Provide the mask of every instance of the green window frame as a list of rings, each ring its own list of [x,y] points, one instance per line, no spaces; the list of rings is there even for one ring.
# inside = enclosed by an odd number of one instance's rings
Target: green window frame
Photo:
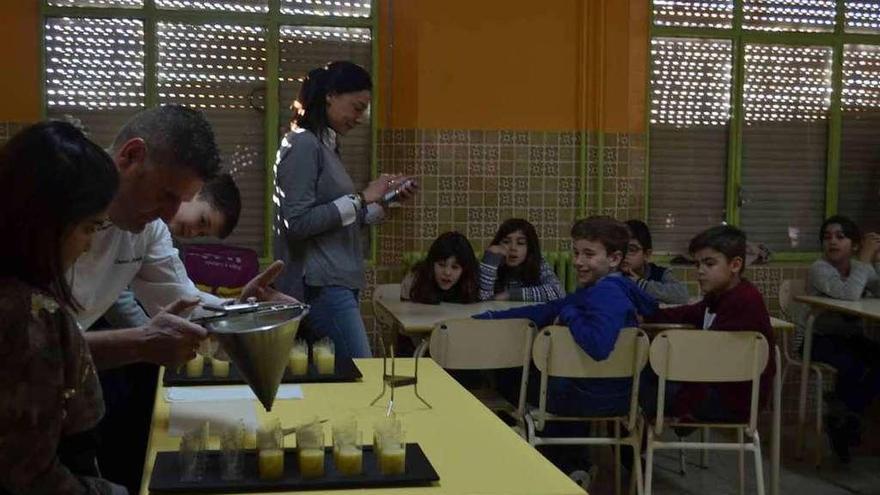
[[[260,261],[264,264],[272,261],[272,227],[274,179],[273,166],[280,139],[277,131],[280,112],[279,32],[281,26],[368,28],[371,32],[371,74],[373,81],[371,108],[371,142],[370,177],[376,177],[378,173],[378,109],[380,104],[379,47],[377,40],[379,31],[378,0],[370,0],[370,17],[351,17],[287,14],[282,13],[282,0],[268,0],[268,12],[256,13],[198,9],[167,9],[157,7],[156,0],[143,0],[143,7],[89,7],[49,5],[49,0],[40,0],[39,38],[41,115],[45,120],[48,112],[46,89],[46,52],[44,26],[48,17],[140,19],[144,27],[144,108],[158,106],[158,57],[157,26],[159,22],[190,22],[194,23],[227,22],[264,27],[267,31],[265,76],[266,86],[264,129],[265,135],[265,213],[264,251]],[[377,257],[376,234],[372,231],[368,264],[375,264]]]
[[[830,47],[832,51],[831,99],[828,118],[825,205],[825,217],[836,214],[838,209],[842,122],[841,96],[843,85],[843,58],[844,46],[849,44],[872,45],[880,46],[880,34],[867,34],[846,32],[846,0],[836,0],[836,12],[833,31],[826,32],[770,31],[744,29],[744,0],[733,0],[732,28],[704,27],[678,27],[657,25],[655,18],[656,3],[652,0],[650,4],[647,58],[645,130],[646,134],[645,201],[644,218],[648,218],[650,203],[650,182],[651,74],[651,42],[655,37],[678,38],[723,39],[731,42],[733,64],[730,125],[728,137],[728,153],[725,201],[726,223],[733,225],[740,225],[741,206],[737,199],[742,184],[743,128],[744,114],[743,101],[745,73],[745,46],[750,43],[779,44],[798,46],[817,46]],[[784,251],[773,254],[776,261],[812,261],[820,255],[816,252],[789,252]]]

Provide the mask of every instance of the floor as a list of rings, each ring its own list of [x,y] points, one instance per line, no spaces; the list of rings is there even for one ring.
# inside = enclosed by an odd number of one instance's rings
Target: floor
[[[848,495],[853,494],[880,495],[880,454],[872,445],[854,452],[853,461],[848,465],[839,464],[825,444],[826,457],[821,468],[817,469],[809,462],[795,459],[791,451],[786,452],[786,447],[794,444],[793,432],[784,427],[780,492],[784,495]],[[737,469],[737,452],[714,452],[710,454],[709,467],[705,469],[699,467],[699,451],[687,452],[686,474],[680,475],[678,453],[672,450],[655,453],[653,493],[657,495],[738,494]],[[592,495],[614,494],[611,448],[605,448],[607,452],[595,451],[594,455],[599,458],[600,474],[588,492]],[[746,461],[746,494],[757,493],[754,480],[754,467],[747,454]],[[765,479],[769,481],[769,443],[762,446]],[[624,472],[624,488],[628,481]],[[698,441],[698,434],[692,438]],[[770,493],[768,484],[766,494]]]

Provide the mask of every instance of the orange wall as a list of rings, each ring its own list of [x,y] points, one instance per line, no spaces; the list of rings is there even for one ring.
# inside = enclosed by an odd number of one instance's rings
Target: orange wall
[[[382,107],[383,127],[560,130],[584,127],[612,132],[642,132],[644,125],[645,68],[647,52],[647,4],[642,0],[555,0],[538,6],[533,0],[403,0],[385,1],[381,5],[380,49],[382,56],[383,103]]]
[[[39,15],[38,0],[3,0],[0,5],[0,80],[0,121],[29,122],[38,120],[40,116],[39,53]]]
[[[383,127],[561,130],[585,127],[610,132],[643,132],[647,47],[647,3],[643,0],[556,0],[539,5],[532,0],[397,0],[392,3],[393,47],[388,47],[389,1],[383,0],[379,13],[383,27],[379,40],[383,61]],[[34,121],[40,117],[39,79],[38,0],[0,1],[0,96],[0,121]]]

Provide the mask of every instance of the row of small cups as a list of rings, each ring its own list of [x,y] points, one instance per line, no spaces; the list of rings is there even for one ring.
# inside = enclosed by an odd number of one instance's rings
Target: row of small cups
[[[186,364],[186,376],[193,378],[204,376],[205,361],[209,362],[212,377],[225,378],[229,376],[229,362],[215,358],[208,357],[198,354]],[[335,347],[331,339],[325,338],[315,342],[312,346],[312,359],[318,374],[333,374],[335,370]],[[305,340],[297,339],[290,353],[288,365],[293,375],[307,375],[309,358],[308,345]]]

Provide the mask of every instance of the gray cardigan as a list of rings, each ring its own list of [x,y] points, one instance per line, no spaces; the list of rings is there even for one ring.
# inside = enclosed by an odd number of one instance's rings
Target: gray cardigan
[[[322,143],[311,131],[300,130],[289,133],[283,140],[277,156],[275,168],[274,255],[286,263],[285,270],[276,281],[276,286],[286,293],[302,300],[304,286],[339,286],[360,290],[365,286],[364,267],[361,239],[361,226],[381,219],[383,209],[375,204],[366,209],[351,195],[355,192],[354,185],[335,148],[335,134],[331,129]]]

